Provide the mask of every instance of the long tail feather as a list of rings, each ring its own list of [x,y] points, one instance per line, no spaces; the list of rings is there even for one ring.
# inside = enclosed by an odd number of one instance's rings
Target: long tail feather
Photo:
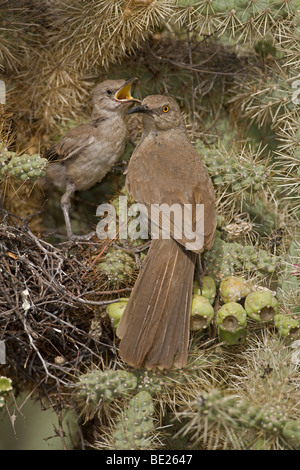
[[[196,254],[186,250],[173,239],[163,240],[153,240],[142,270],[138,278],[118,327],[117,334],[121,339],[119,348],[120,354],[124,361],[135,367],[140,367],[145,363],[146,367],[153,369],[158,368],[162,369],[171,367],[173,363],[178,367],[182,367],[186,364],[189,338],[189,322],[192,291]]]

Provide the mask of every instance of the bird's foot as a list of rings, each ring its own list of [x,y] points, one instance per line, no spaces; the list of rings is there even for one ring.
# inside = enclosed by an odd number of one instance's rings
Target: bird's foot
[[[113,243],[115,247],[124,251],[134,256],[135,258],[137,268],[140,270],[142,269],[142,262],[140,257],[140,253],[144,251],[150,246],[152,240],[148,240],[148,241],[140,245],[134,247],[129,245],[126,241],[125,241],[123,246],[116,243]]]
[[[94,231],[88,234],[84,235],[76,235],[72,233],[68,234],[68,236],[69,240],[73,242],[80,241],[88,241],[96,235],[96,232]]]
[[[134,246],[132,246],[125,241],[120,246],[118,243],[114,243],[114,246],[119,249],[134,255],[140,253],[144,251],[150,246],[151,242],[151,240],[148,240],[148,241],[140,245]]]

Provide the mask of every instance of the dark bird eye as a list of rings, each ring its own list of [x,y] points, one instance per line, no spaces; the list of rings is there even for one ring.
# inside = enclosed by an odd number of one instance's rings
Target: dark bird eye
[[[164,106],[162,109],[164,113],[167,113],[169,110],[169,106]]]
[[[112,93],[112,91],[110,90],[108,90],[106,91],[108,95],[111,95]]]

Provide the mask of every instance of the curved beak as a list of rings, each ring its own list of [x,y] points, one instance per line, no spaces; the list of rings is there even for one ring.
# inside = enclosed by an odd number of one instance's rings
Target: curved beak
[[[154,115],[153,114],[152,110],[150,110],[148,106],[144,105],[140,105],[130,109],[126,114],[141,113],[146,114],[150,116]]]
[[[118,102],[122,103],[126,103],[135,102],[140,103],[141,101],[132,97],[131,93],[131,89],[134,83],[138,82],[138,78],[133,78],[127,81],[126,81],[124,85],[117,91],[114,97],[114,99]]]

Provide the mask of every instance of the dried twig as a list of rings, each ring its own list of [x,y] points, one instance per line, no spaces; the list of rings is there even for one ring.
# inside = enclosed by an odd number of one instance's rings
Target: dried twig
[[[86,248],[75,245],[56,247],[34,234],[26,222],[19,217],[11,214],[2,208],[2,222],[0,226],[0,339],[5,341],[7,352],[7,367],[12,367],[15,373],[50,388],[55,384],[68,385],[72,376],[77,375],[82,365],[87,366],[92,363],[101,361],[103,356],[116,355],[110,323],[106,321],[105,306],[117,301],[119,296],[127,289],[107,290],[104,277],[95,276],[91,270],[84,281],[82,275],[88,271]],[[102,330],[99,338],[90,334],[91,322],[95,317],[99,319]]]

